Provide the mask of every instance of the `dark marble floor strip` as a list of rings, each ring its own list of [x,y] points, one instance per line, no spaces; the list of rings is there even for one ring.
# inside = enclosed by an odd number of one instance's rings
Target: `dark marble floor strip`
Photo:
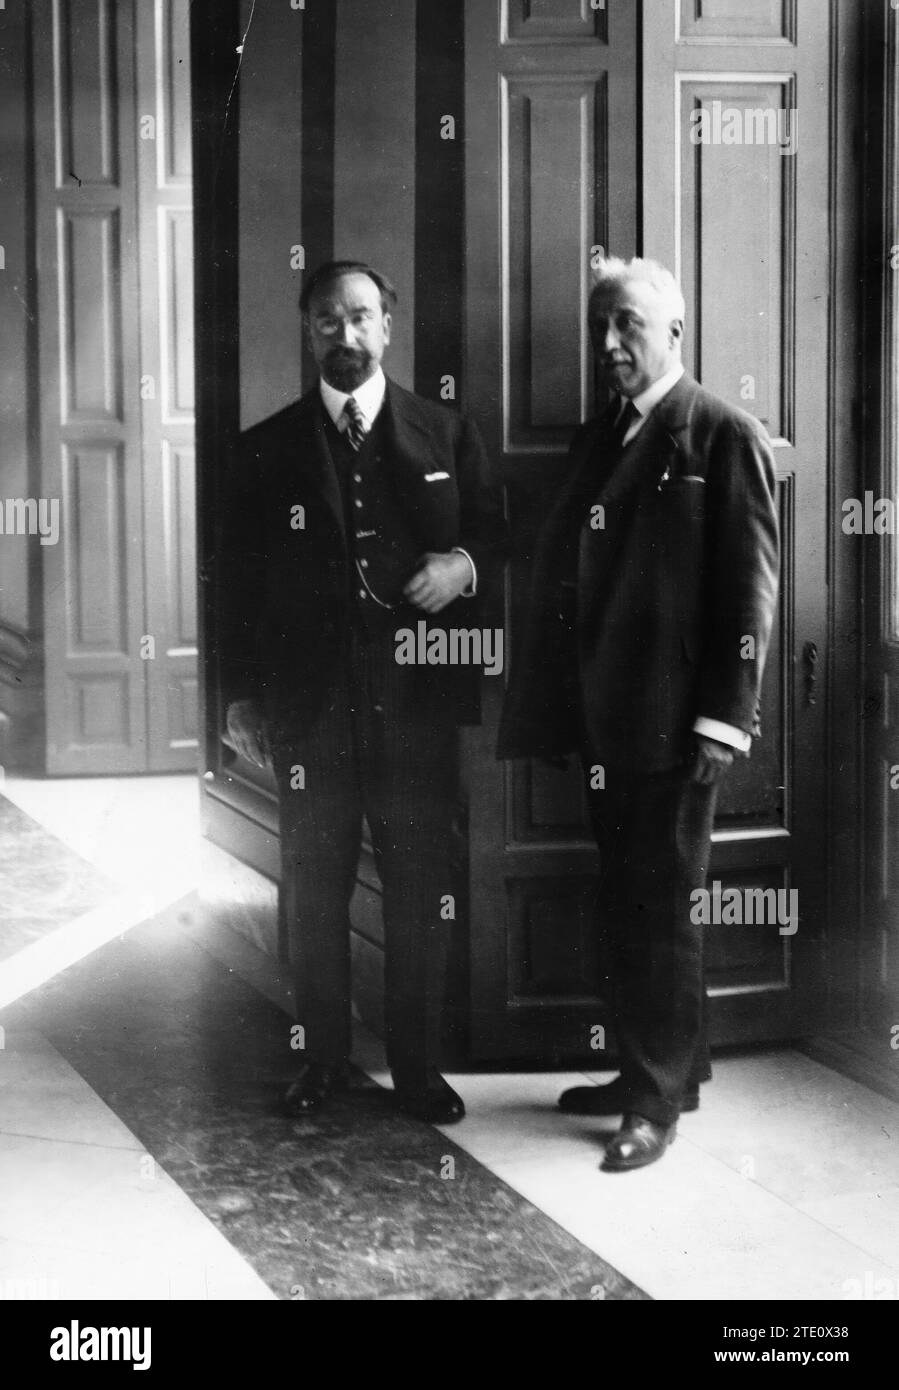
[[[114,895],[115,888],[100,872],[5,797],[0,796],[0,962],[94,908]]]
[[[313,1120],[290,1120],[277,1113],[281,1090],[297,1066],[287,1017],[185,937],[171,912],[97,951],[0,1015],[6,1027],[32,1027],[45,1034],[281,1298],[319,1300],[646,1300],[645,1294],[437,1130],[396,1113],[389,1093],[358,1072],[351,1090]]]

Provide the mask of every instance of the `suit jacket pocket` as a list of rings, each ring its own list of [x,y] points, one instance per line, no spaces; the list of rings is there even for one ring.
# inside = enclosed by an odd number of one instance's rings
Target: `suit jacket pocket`
[[[666,528],[672,525],[683,524],[703,520],[705,513],[706,483],[704,479],[691,475],[674,478],[659,484],[655,492],[656,512],[663,521]]]

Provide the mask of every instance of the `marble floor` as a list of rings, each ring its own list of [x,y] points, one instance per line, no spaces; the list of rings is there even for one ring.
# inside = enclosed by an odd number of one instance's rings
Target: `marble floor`
[[[0,794],[0,960],[7,960],[55,933],[58,928],[89,912],[110,896],[113,887],[95,867],[68,847],[19,807]]]
[[[39,1033],[6,1027],[0,1058],[0,1297],[7,1299],[273,1300],[276,1296],[255,1271],[71,1065]]]
[[[200,1081],[228,1055],[228,1009],[234,1014],[234,1045],[239,1046],[241,1019],[252,1016],[254,1039],[277,1027],[277,1012],[222,966],[214,1014],[192,1002],[190,969],[205,969],[197,942],[187,942],[180,905],[196,887],[199,842],[196,783],[188,777],[27,782],[8,778],[5,795],[108,879],[130,907],[115,923],[61,955],[66,981],[51,968],[22,982],[5,976],[16,956],[0,963],[0,1128],[0,1295],[7,1297],[104,1296],[92,1290],[115,1288],[116,1297],[247,1299],[296,1297],[279,1260],[314,1203],[310,1175],[339,1203],[364,1169],[347,1170],[342,1113],[314,1139],[271,1126],[273,1083],[269,1055],[250,1050],[226,1086],[201,1083],[187,1096],[171,1058]],[[722,1057],[699,1112],[682,1118],[677,1139],[662,1163],[626,1176],[599,1173],[603,1139],[614,1123],[563,1116],[554,1108],[558,1092],[589,1074],[469,1073],[449,1078],[467,1101],[467,1119],[447,1131],[389,1132],[391,1153],[413,1152],[422,1171],[450,1154],[479,1200],[428,1217],[394,1203],[389,1173],[372,1182],[385,1216],[372,1247],[372,1205],[353,1210],[371,1250],[387,1251],[400,1274],[394,1294],[361,1279],[312,1297],[641,1298],[664,1300],[842,1300],[872,1285],[899,1291],[899,1105],[796,1050],[785,1048]],[[454,1286],[412,1257],[458,1225],[455,1264],[480,1210],[513,1214],[486,1222],[502,1277],[490,1279],[481,1245],[469,1279]],[[390,1087],[380,1042],[359,1027],[354,1058],[363,1073],[344,1122],[371,1163],[371,1123],[385,1123],[376,1086]],[[266,1160],[266,1258],[251,1212],[255,1195],[220,1158],[220,1149],[254,1143],[264,1130],[277,1163]],[[160,1017],[158,1036],[128,997],[135,978],[159,990],[172,977],[179,1032]],[[539,1221],[543,1273],[530,1278],[522,1231]],[[321,1254],[322,1290],[354,1256],[346,1251],[332,1270]],[[234,1133],[223,1119],[239,1091]],[[218,1096],[213,1143],[208,1096]],[[151,885],[140,903],[128,884]],[[141,1100],[152,1090],[163,1098],[154,1108]],[[274,1221],[272,1203],[281,1202],[286,1220]]]
[[[392,1301],[396,1299],[574,1301],[600,1296],[611,1301],[638,1301],[647,1297],[606,1262],[439,1130],[398,1114],[388,1091],[358,1071],[351,1087],[320,1114],[295,1121],[280,1114],[279,1097],[296,1068],[286,1014],[189,939],[176,907],[96,951],[0,1015],[12,1039],[38,1033],[126,1129],[157,1205],[160,1175],[232,1244],[233,1249],[279,1299]],[[90,1148],[88,1175],[108,1168],[105,1187],[52,1207],[35,1231],[42,1247],[48,1230],[58,1230],[65,1244],[84,1244],[89,1211],[96,1239],[125,1237],[129,1204],[142,1199],[137,1221],[144,1217],[147,1183],[136,1182],[134,1153],[123,1161],[101,1137],[98,1118],[82,1114],[79,1141]],[[200,1287],[209,1257],[194,1221],[174,1243],[164,1223],[154,1232],[147,1258],[163,1268],[169,1251]],[[33,1142],[48,1095],[22,1093],[12,1077],[11,1139]],[[26,1232],[0,1204],[0,1238],[23,1240]],[[67,1169],[62,1186],[85,1188],[85,1175]],[[0,1117],[4,1110],[0,1059]]]

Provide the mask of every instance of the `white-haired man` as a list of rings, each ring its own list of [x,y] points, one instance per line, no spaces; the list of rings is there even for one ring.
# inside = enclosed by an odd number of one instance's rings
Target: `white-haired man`
[[[560,758],[576,750],[583,760],[592,824],[600,851],[600,924],[605,937],[621,1076],[606,1086],[577,1087],[561,1096],[561,1109],[579,1114],[623,1115],[623,1124],[606,1149],[603,1168],[619,1172],[658,1160],[673,1138],[679,1113],[699,1107],[699,1084],[710,1078],[701,927],[692,921],[690,894],[705,883],[718,782],[736,755],[746,755],[758,730],[758,698],[777,594],[778,540],[772,453],[764,431],[754,419],[709,393],[686,375],[681,360],[685,300],[671,272],[651,261],[608,260],[597,273],[587,315],[598,368],[613,397],[607,413],[579,428],[570,447],[570,469],[538,541],[530,608],[510,681],[500,734],[499,755]]]

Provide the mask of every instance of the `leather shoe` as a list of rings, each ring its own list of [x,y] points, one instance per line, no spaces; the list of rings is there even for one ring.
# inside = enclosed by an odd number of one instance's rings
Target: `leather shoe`
[[[465,1117],[465,1108],[462,1100],[439,1073],[433,1072],[418,1078],[395,1080],[396,1104],[403,1113],[431,1124],[451,1124]]]
[[[647,1165],[661,1158],[676,1134],[676,1123],[669,1126],[663,1126],[637,1114],[625,1114],[621,1129],[612,1139],[606,1149],[604,1160],[601,1166],[604,1171],[627,1171]]]
[[[283,1112],[292,1117],[304,1116],[320,1108],[334,1091],[346,1089],[349,1083],[349,1070],[347,1065],[333,1067],[311,1062],[305,1065],[297,1078],[289,1085],[283,1099]]]
[[[628,1101],[621,1078],[619,1077],[607,1084],[574,1087],[563,1092],[559,1099],[559,1109],[565,1113],[594,1116],[609,1116],[626,1113],[628,1106]],[[699,1088],[686,1092],[681,1108],[681,1113],[695,1112],[699,1107]]]

